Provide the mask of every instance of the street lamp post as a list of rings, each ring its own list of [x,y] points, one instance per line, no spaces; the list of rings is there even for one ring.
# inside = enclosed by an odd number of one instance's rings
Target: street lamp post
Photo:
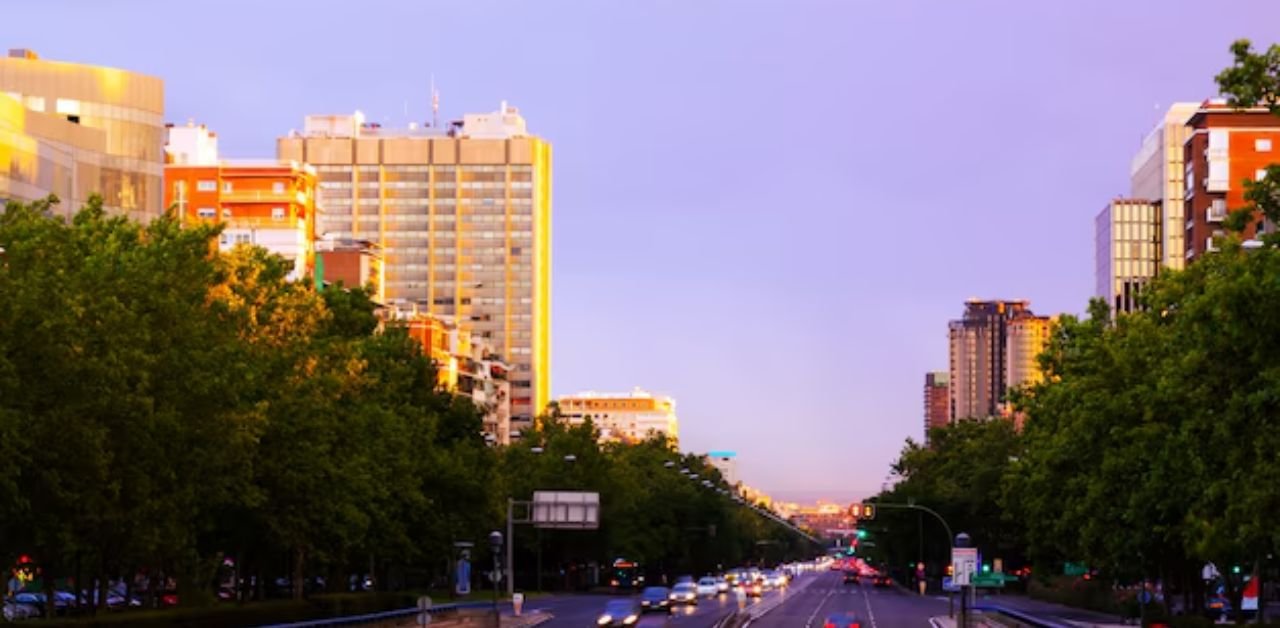
[[[488,538],[492,551],[492,556],[493,570],[492,574],[493,590],[493,607],[495,622],[495,626],[501,626],[498,602],[499,596],[499,583],[502,576],[501,560],[500,556],[502,551],[504,538],[502,533],[495,530],[490,533]]]

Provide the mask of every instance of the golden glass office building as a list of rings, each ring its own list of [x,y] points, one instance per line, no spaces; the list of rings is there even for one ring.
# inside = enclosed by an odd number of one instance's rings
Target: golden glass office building
[[[43,60],[27,49],[13,49],[0,62],[0,199],[27,201],[56,193],[62,201],[61,210],[69,213],[80,207],[92,193],[102,194],[107,211],[148,221],[162,212],[164,122],[163,82],[157,78],[113,68]]]
[[[364,120],[362,114],[307,116],[304,131],[278,139],[278,158],[314,164],[318,174],[318,238],[372,240],[381,250],[383,274],[376,296],[381,303],[400,310],[414,310],[457,320],[458,324],[489,340],[511,366],[512,432],[527,428],[548,403],[550,364],[551,144],[527,133],[523,116],[504,102],[497,113],[468,115],[444,129],[414,126],[392,130]]]

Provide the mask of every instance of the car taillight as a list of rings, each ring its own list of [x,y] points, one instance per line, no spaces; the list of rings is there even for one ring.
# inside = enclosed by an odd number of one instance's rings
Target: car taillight
[[[824,624],[824,628],[839,628],[832,622],[829,621]]]

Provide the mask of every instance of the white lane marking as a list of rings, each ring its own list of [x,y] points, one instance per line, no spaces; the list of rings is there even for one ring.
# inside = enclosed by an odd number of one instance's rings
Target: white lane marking
[[[823,606],[836,590],[834,589],[829,589],[813,612],[806,621],[805,628],[811,628],[814,619],[820,611]]]
[[[877,628],[877,625],[872,608],[869,597],[864,589],[864,600],[865,600],[868,613],[868,619],[870,623],[871,628]]]

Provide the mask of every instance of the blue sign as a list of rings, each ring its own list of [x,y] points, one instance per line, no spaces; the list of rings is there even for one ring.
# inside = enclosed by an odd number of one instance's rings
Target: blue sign
[[[960,586],[955,584],[951,576],[944,576],[942,587],[944,591],[953,592],[958,592],[962,589]]]
[[[455,593],[460,596],[467,596],[470,592],[471,570],[470,561],[464,557],[457,560],[455,587]]]

